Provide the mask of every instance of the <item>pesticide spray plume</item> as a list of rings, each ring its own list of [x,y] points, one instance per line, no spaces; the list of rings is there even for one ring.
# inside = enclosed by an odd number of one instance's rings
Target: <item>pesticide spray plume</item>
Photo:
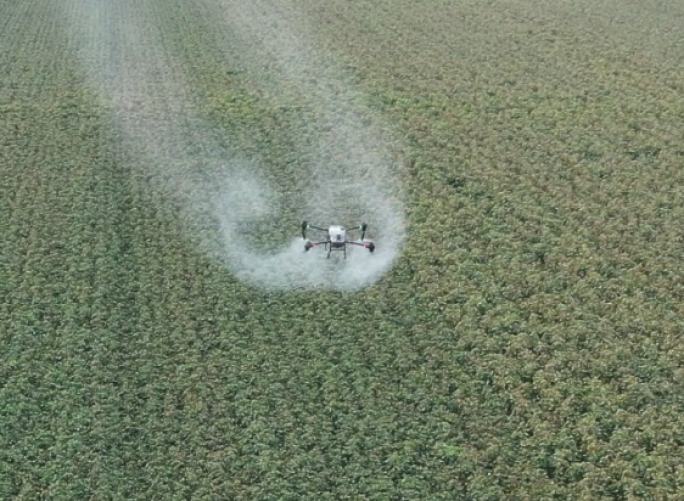
[[[266,174],[263,156],[200,117],[181,64],[170,50],[158,43],[160,30],[150,2],[91,0],[65,0],[64,17],[78,47],[87,80],[103,101],[109,104],[113,122],[126,135],[126,147],[137,156],[155,181],[154,189],[178,204],[188,236],[205,252],[225,264],[239,280],[266,289],[327,289],[358,290],[376,281],[391,268],[399,253],[405,236],[404,211],[396,169],[398,162],[386,129],[372,126],[381,120],[357,104],[363,97],[335,68],[329,55],[320,55],[306,39],[305,26],[294,18],[292,9],[278,10],[272,1],[197,0],[224,51],[226,65],[239,66],[252,84],[265,89],[275,102],[309,106],[313,111],[307,129],[315,131],[315,140],[298,141],[298,158],[306,160],[307,179],[302,193],[288,194]],[[347,261],[335,253],[327,260],[325,251],[304,253],[304,243],[297,229],[303,219],[322,225],[369,223],[369,235],[378,245],[372,256],[365,248],[351,249]],[[258,78],[268,66],[272,78]],[[298,220],[284,219],[282,213],[295,214]],[[291,227],[291,237],[276,237]],[[277,246],[259,244],[265,240]]]

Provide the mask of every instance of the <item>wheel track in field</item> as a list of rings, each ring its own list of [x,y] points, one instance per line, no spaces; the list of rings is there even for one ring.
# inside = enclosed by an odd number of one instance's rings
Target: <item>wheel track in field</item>
[[[185,229],[202,249],[226,264],[239,279],[260,287],[282,289],[330,288],[351,290],[362,288],[381,278],[397,257],[405,234],[403,212],[395,170],[398,162],[382,129],[388,128],[361,105],[364,97],[349,85],[326,54],[319,54],[307,43],[304,23],[294,22],[298,13],[284,2],[199,0],[193,3],[173,2],[163,4],[152,2],[71,0],[64,4],[65,20],[82,62],[87,81],[110,109],[114,123],[125,133],[125,147],[136,153],[156,189],[180,205]],[[247,154],[240,142],[226,136],[226,132],[202,117],[200,100],[190,84],[202,67],[190,67],[164,40],[171,16],[185,17],[191,11],[209,26],[227,72],[238,67],[246,83],[262,90],[269,96],[269,106],[293,105],[307,108],[307,122],[294,131],[302,172],[309,175],[298,180],[300,204],[295,207],[278,207],[278,202],[289,203],[268,175],[266,151]],[[302,238],[297,239],[297,220],[279,220],[283,212],[321,224],[368,222],[379,249],[371,256],[359,249],[345,262],[326,262],[322,253],[304,254]],[[292,239],[273,252],[263,251],[244,235],[252,222],[262,227],[264,219],[292,226]]]

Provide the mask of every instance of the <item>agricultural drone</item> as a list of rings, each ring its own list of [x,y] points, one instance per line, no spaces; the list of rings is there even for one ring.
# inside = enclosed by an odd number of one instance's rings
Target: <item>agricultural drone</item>
[[[311,248],[323,245],[325,250],[327,250],[327,258],[329,258],[332,251],[337,250],[343,251],[345,260],[347,256],[346,245],[352,245],[359,246],[368,249],[372,254],[375,249],[375,244],[371,241],[364,241],[367,224],[363,222],[360,226],[349,228],[349,231],[361,231],[361,237],[359,241],[347,240],[347,227],[338,225],[329,226],[327,229],[319,226],[308,224],[305,220],[302,224],[302,234],[303,238],[306,242],[304,248],[307,253]],[[314,242],[307,240],[306,233],[307,228],[326,232],[327,236],[325,240]]]

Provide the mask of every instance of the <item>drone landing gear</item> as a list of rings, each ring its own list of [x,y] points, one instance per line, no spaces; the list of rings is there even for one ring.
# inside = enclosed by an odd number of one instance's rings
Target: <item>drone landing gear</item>
[[[312,248],[324,245],[324,247],[327,252],[326,258],[330,258],[333,248],[327,241],[313,243],[307,240],[304,246],[304,252],[308,252]],[[359,242],[346,242],[346,244],[357,245],[369,250],[370,253],[373,253],[375,249],[375,244],[372,242],[361,243]],[[337,249],[343,251],[344,259],[347,259],[346,245],[343,247]]]
[[[311,249],[323,245],[325,250],[327,251],[326,258],[329,259],[333,250],[335,249],[340,250],[343,252],[344,259],[347,259],[347,255],[346,246],[336,247],[332,246],[331,242],[327,241],[316,242],[306,241],[304,247],[304,252],[307,252]]]
[[[348,259],[347,258],[346,246],[342,247],[342,248],[344,259]],[[329,259],[332,251],[332,246],[329,246],[327,256],[328,260]]]

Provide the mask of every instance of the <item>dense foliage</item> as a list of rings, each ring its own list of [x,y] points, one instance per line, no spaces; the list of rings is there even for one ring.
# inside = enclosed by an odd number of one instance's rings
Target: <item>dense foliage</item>
[[[61,23],[61,1],[0,3],[0,499],[322,500],[681,499],[684,486],[684,294],[681,273],[684,178],[684,48],[676,20],[684,7],[646,4],[624,11],[617,2],[527,2],[423,1],[307,0],[270,2],[289,15],[307,14],[319,45],[344,66],[364,91],[365,106],[381,113],[404,133],[410,238],[396,265],[381,281],[359,292],[266,292],[236,281],[225,268],[198,250],[182,231],[174,205],[152,196],[138,159],[121,147],[121,135],[81,75],[75,42]],[[205,117],[269,159],[276,182],[297,184],[296,164],[290,161],[297,128],[306,126],[306,109],[273,105],[219,57],[204,1],[149,0],[166,47],[191,74],[190,89]],[[317,131],[298,131],[305,139]]]

